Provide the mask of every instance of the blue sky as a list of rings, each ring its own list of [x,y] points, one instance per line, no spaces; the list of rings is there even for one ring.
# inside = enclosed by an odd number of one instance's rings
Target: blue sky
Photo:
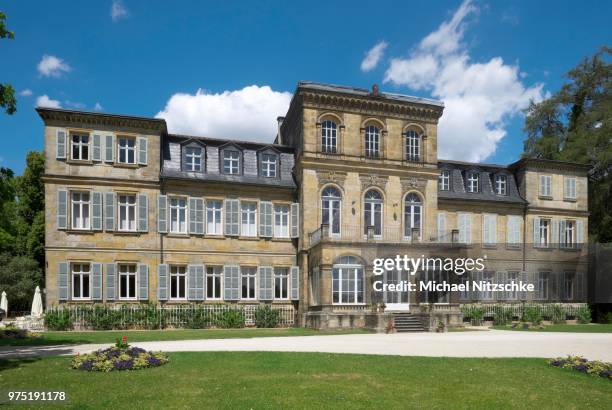
[[[370,88],[373,83],[380,83],[381,90],[443,99],[447,105],[440,131],[440,154],[447,157],[509,164],[520,156],[523,141],[521,109],[530,98],[540,98],[560,87],[564,74],[582,58],[595,52],[602,44],[610,44],[612,3],[556,1],[472,2],[450,1],[304,2],[254,2],[146,1],[38,2],[24,1],[2,2],[0,8],[8,15],[7,26],[15,32],[15,40],[0,40],[0,82],[10,82],[18,92],[18,112],[12,116],[0,114],[0,165],[22,172],[26,151],[43,148],[43,124],[33,109],[37,102],[69,108],[168,118],[171,130],[243,139],[272,140],[276,115],[281,115],[299,79]],[[362,69],[364,57],[377,44],[379,53]]]

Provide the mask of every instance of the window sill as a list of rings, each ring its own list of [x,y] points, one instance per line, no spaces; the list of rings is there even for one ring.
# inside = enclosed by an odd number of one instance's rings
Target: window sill
[[[548,200],[553,200],[553,197],[552,196],[548,196],[540,195],[537,197],[541,200],[545,200],[550,201]]]
[[[238,239],[248,241],[258,241],[260,238],[257,236],[239,236]]]
[[[103,232],[101,230],[99,231],[94,231],[90,229],[66,229],[65,232],[69,234],[81,234],[92,235],[99,232]]]
[[[188,238],[191,236],[187,233],[168,233],[166,236],[170,238]]]
[[[135,169],[140,167],[140,165],[135,163],[136,164],[123,163],[115,162],[114,165],[115,167],[122,168]]]
[[[225,239],[225,237],[224,235],[219,233],[220,234],[212,233],[206,233],[208,234],[204,234],[204,238],[209,239]]]
[[[92,165],[95,163],[91,160],[86,160],[70,159],[66,159],[66,161],[65,162],[70,165]]]
[[[521,246],[517,245],[506,245],[506,249],[508,250],[512,250],[519,251],[521,250]]]
[[[543,251],[547,251],[549,252],[553,251],[554,248],[549,246],[534,246],[533,248],[537,250]]]
[[[581,249],[579,247],[575,246],[571,247],[562,247],[558,248],[562,251],[571,252],[579,252]]]
[[[117,230],[119,231],[112,231],[112,233],[124,236],[138,236],[143,233],[145,233],[146,232],[132,231],[121,231]]]
[[[482,247],[484,249],[497,249],[498,246],[493,244],[483,244]]]
[[[578,201],[577,200],[576,198],[564,198],[563,201],[566,202],[570,202],[574,203]]]
[[[273,242],[291,242],[292,240],[292,238],[288,237],[274,237],[272,238],[271,238]]]

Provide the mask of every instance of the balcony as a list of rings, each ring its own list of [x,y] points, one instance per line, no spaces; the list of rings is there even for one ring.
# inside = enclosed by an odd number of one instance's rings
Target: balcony
[[[322,224],[321,227],[309,234],[309,240],[310,246],[314,246],[322,241],[343,242],[362,242],[385,243],[416,243],[421,242],[421,236],[418,228],[413,228],[410,236],[405,236],[402,226],[383,227],[378,233],[373,226],[368,226],[367,233],[364,232],[362,227],[357,225],[341,225],[339,231],[334,231],[328,224]]]

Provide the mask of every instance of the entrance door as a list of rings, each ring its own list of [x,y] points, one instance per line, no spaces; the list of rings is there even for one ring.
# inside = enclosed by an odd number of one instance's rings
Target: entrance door
[[[384,299],[387,311],[409,311],[409,292],[407,289],[400,291],[388,291],[384,292]],[[384,283],[389,284],[401,284],[402,282],[407,283],[410,281],[410,275],[405,271],[398,271],[395,270],[391,271],[385,271],[384,278]]]

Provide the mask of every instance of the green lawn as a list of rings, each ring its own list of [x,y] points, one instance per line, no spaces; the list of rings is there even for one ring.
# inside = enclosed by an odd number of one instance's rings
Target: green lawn
[[[7,391],[21,390],[38,391],[66,391],[71,406],[77,408],[230,408],[234,409],[265,408],[450,408],[491,408],[495,407],[548,408],[609,408],[612,389],[610,381],[550,366],[542,359],[495,359],[439,358],[326,354],[310,353],[238,352],[212,352],[208,353],[171,353],[171,363],[158,368],[130,372],[90,373],[69,369],[69,357],[54,357],[24,360],[0,360],[0,390],[5,401]]]
[[[566,332],[589,333],[612,333],[612,324],[550,324],[552,325],[547,325],[542,329],[531,329],[525,330],[518,327],[514,329],[509,326],[492,326],[493,329],[501,330],[524,331],[549,332]]]
[[[22,340],[0,339],[0,346],[27,346],[46,345],[69,344],[114,343],[116,339],[126,335],[129,342],[184,340],[207,339],[264,337],[326,335],[356,333],[370,333],[371,331],[361,329],[320,331],[311,329],[303,328],[269,329],[246,328],[248,329],[213,329],[191,330],[154,330],[132,331],[101,331],[79,332],[47,332],[41,333],[41,337]]]

